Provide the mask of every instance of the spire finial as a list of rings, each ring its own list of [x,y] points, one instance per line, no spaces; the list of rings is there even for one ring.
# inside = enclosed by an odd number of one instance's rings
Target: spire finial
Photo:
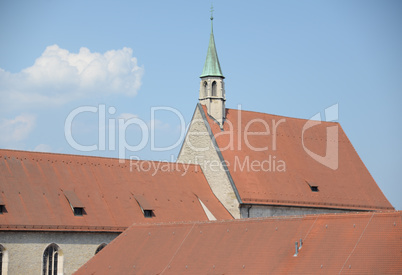
[[[213,14],[214,8],[213,10],[213,5],[211,2],[211,10],[210,8],[211,15],[210,19],[213,20]]]
[[[214,37],[213,32],[213,6],[211,3],[211,30],[209,43],[206,60],[201,78],[203,77],[210,76],[215,76],[224,78],[222,74],[216,50]]]

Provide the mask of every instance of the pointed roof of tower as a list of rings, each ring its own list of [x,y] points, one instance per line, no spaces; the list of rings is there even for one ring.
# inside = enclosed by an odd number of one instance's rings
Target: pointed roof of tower
[[[213,76],[217,76],[225,78],[224,77],[219,62],[215,44],[213,32],[213,17],[212,12],[213,10],[211,6],[211,31],[209,43],[206,60],[204,66],[202,74],[200,77]]]

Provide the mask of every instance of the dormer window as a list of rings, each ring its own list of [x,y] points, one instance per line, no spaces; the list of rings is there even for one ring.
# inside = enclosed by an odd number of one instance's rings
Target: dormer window
[[[134,196],[142,211],[145,218],[151,218],[155,216],[154,211],[154,209],[152,205],[141,195],[136,195]]]
[[[2,199],[1,194],[0,196],[0,214],[2,214],[6,212],[5,208],[5,204]]]
[[[143,210],[144,216],[144,217],[149,218],[151,218],[153,215],[153,210]]]
[[[318,185],[311,183],[306,181],[306,182],[310,188],[311,191],[314,192],[319,192],[319,190]]]
[[[83,210],[84,212],[83,208],[78,207],[74,207],[74,215],[77,216],[82,216],[83,214]]]
[[[78,198],[74,191],[68,190],[63,191],[63,192],[68,201],[73,212],[74,216],[83,216],[84,212],[85,214],[84,206]]]

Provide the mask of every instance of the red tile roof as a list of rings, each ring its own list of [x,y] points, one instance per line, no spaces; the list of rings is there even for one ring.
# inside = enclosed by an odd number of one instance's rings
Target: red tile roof
[[[0,230],[48,230],[113,231],[120,232],[134,223],[146,223],[180,221],[208,220],[206,215],[197,197],[201,200],[217,219],[231,219],[231,216],[213,194],[199,166],[183,164],[154,162],[148,161],[136,161],[119,163],[119,159],[6,150],[0,150],[0,199],[5,205],[5,213],[0,214]],[[136,197],[140,197],[151,205],[155,215],[151,218],[145,218]],[[72,207],[84,207],[84,216],[74,216]],[[160,164],[158,171],[152,168]]]
[[[328,141],[338,147],[338,168],[334,170],[314,160],[303,148],[302,139],[303,127],[309,120],[231,109],[227,109],[226,118],[222,131],[217,124],[207,114],[205,106],[202,107],[211,130],[224,159],[228,164],[229,171],[241,199],[242,203],[254,204],[284,205],[348,209],[381,210],[390,210],[394,209],[383,194],[353,147],[340,125],[333,122],[324,122],[305,131],[303,139],[305,147],[318,155],[325,156],[327,144],[327,127],[338,127],[338,143],[334,140]],[[260,133],[267,132],[268,127],[269,135],[249,135],[245,138],[245,132],[253,132]],[[310,186],[318,186],[318,192],[312,192]],[[252,149],[265,147],[269,149],[258,151]]]
[[[356,274],[402,274],[402,229],[401,212],[379,212],[317,215],[224,221],[142,225],[133,225],[108,245],[98,254],[78,270],[76,274],[185,274],[239,274],[243,272],[247,274],[315,274],[319,273],[330,274],[352,272]],[[295,257],[295,243],[302,238],[302,247]]]

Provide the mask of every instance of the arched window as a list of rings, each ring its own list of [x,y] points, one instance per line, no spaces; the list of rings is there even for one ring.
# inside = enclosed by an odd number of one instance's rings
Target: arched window
[[[60,252],[61,252],[59,248],[56,244],[53,243],[48,246],[45,250],[43,254],[43,275],[55,275],[59,273],[57,272],[63,273],[62,262],[62,257],[60,256]]]
[[[0,275],[6,275],[8,270],[8,254],[5,248],[1,245],[0,246]]]
[[[207,91],[207,81],[204,81],[203,84],[203,96],[206,97],[208,96]]]
[[[212,86],[212,96],[217,96],[217,92],[216,89],[217,91],[217,86],[216,81],[213,81]]]
[[[0,275],[4,274],[3,273],[2,271],[4,270],[2,270],[3,264],[3,246],[0,245]]]
[[[105,243],[101,243],[103,244],[99,245],[95,252],[95,255],[103,249],[107,244]]]

